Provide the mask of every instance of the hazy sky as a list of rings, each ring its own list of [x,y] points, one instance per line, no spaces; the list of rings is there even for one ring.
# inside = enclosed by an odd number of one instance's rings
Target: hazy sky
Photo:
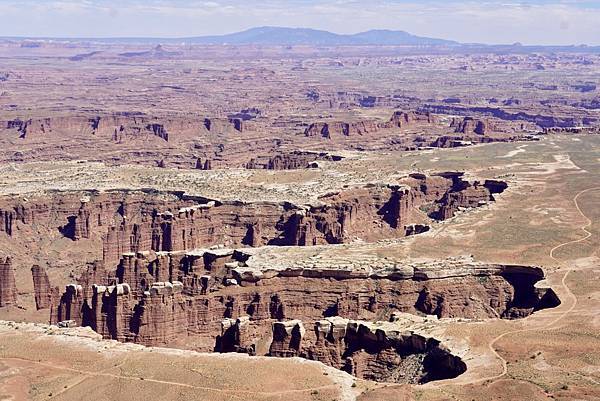
[[[417,35],[451,39],[463,42],[545,44],[600,44],[600,1],[554,0],[503,1],[499,0],[476,1],[458,0],[292,0],[286,1],[262,0],[38,0],[0,0],[0,36],[109,37],[113,36],[178,37],[228,33],[252,27],[268,25],[318,28],[340,33],[353,33],[370,29],[391,29],[404,30]]]

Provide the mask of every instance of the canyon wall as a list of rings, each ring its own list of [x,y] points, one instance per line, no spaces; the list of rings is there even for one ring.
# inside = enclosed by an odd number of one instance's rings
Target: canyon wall
[[[223,244],[228,246],[299,245],[339,244],[358,238],[369,241],[385,238],[402,237],[414,231],[413,210],[427,204],[432,218],[442,220],[452,217],[459,208],[476,207],[493,200],[493,193],[502,191],[505,187],[484,183],[464,181],[460,172],[450,172],[429,176],[414,173],[396,185],[370,185],[360,188],[353,188],[320,197],[317,202],[305,205],[297,205],[286,202],[256,202],[218,201],[189,196],[179,192],[154,193],[141,191],[117,191],[70,194],[54,193],[50,198],[4,199],[0,205],[0,230],[25,242],[36,240],[27,234],[27,227],[33,224],[55,230],[74,241],[85,239],[101,239],[103,260],[109,264],[116,264],[123,253],[145,250],[164,251],[177,251]],[[24,230],[23,235],[12,232],[17,225]]]
[[[598,118],[594,116],[575,117],[568,115],[538,114],[530,113],[519,110],[507,110],[495,107],[479,106],[445,105],[427,104],[419,108],[420,111],[441,114],[460,115],[464,116],[479,115],[493,117],[502,120],[529,122],[533,123],[542,128],[551,128],[555,127],[564,128],[596,125],[600,122]]]
[[[389,264],[375,270],[367,268],[326,266],[322,268],[287,267],[279,268],[253,264],[253,251],[217,249],[204,251],[174,252],[144,252],[124,255],[118,267],[96,272],[92,286],[88,278],[68,286],[50,318],[52,323],[73,318],[80,324],[89,325],[105,337],[151,345],[166,344],[178,338],[197,335],[215,339],[223,334],[222,321],[248,316],[251,325],[259,328],[274,321],[294,319],[313,321],[332,316],[366,320],[389,320],[395,311],[444,317],[487,318],[497,317],[514,318],[526,316],[539,309],[555,306],[560,302],[551,289],[536,288],[534,284],[543,278],[542,269],[455,261],[433,264]]]
[[[236,118],[201,118],[197,116],[168,117],[152,116],[140,113],[114,113],[114,114],[90,116],[60,116],[41,118],[19,118],[8,120],[0,121],[0,127],[9,130],[16,130],[22,139],[26,139],[49,135],[54,136],[69,136],[90,135],[110,138],[115,142],[122,142],[127,140],[144,139],[155,137],[167,142],[191,136],[196,136],[204,132],[228,132],[233,131],[242,132],[244,128],[243,120]],[[176,138],[170,137],[170,133],[177,133]]]
[[[466,371],[466,364],[432,337],[417,333],[408,329],[381,322],[371,323],[346,319],[338,317],[320,319],[313,323],[311,328],[305,329],[302,321],[296,320],[273,323],[273,340],[269,351],[270,355],[280,357],[298,356],[318,361],[345,371],[359,378],[382,382],[410,383],[414,384],[456,377]]]
[[[401,128],[407,128],[417,124],[433,124],[439,121],[437,118],[429,113],[395,111],[388,121],[368,120],[362,120],[347,122],[343,121],[321,122],[316,122],[309,124],[304,133],[305,137],[321,137],[327,139],[337,139],[345,137],[363,136],[377,133],[382,130],[396,129]]]

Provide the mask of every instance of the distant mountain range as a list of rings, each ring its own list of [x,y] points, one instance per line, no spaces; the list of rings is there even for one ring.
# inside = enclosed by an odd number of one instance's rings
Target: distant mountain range
[[[381,30],[372,30],[355,34],[338,34],[327,31],[305,28],[269,27],[257,27],[240,32],[222,35],[175,38],[126,37],[120,38],[79,38],[23,37],[0,37],[0,40],[28,40],[35,41],[46,40],[69,41],[84,41],[106,43],[151,43],[156,44],[161,43],[166,44],[171,43],[248,45],[301,45],[324,46],[361,45],[389,45],[428,46],[461,45],[457,42],[446,40],[416,36],[403,31]]]
[[[459,45],[458,42],[440,39],[416,36],[403,31],[381,30],[372,30],[355,34],[338,34],[322,30],[302,28],[266,27],[250,28],[241,32],[223,35],[182,38],[184,42],[208,44],[233,44],[240,45],[245,44],[268,45],[327,45],[331,46],[348,45],[408,45],[412,46],[427,45]]]
[[[116,38],[70,38],[36,37],[0,37],[0,40],[17,41],[22,42],[20,47],[39,47],[41,41],[77,42],[96,43],[144,44],[156,46],[162,44],[248,45],[269,46],[293,46],[297,45],[318,46],[404,46],[413,48],[432,47],[437,51],[450,53],[463,51],[472,52],[508,52],[527,53],[556,51],[557,52],[587,52],[600,53],[600,46],[586,46],[521,45],[520,43],[491,45],[472,43],[461,43],[449,40],[417,36],[404,31],[396,30],[371,30],[354,34],[338,34],[323,30],[304,28],[295,28],[266,26],[248,29],[240,32],[222,35],[186,37],[177,38],[128,37]],[[159,46],[147,52],[123,54],[127,56],[154,56],[166,57],[173,54],[163,49]],[[85,54],[76,56],[85,58],[93,56],[93,54]]]

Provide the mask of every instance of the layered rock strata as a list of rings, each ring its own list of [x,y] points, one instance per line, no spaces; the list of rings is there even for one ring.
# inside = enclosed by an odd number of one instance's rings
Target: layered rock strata
[[[395,111],[388,121],[364,120],[349,122],[342,121],[318,122],[311,123],[305,130],[304,135],[307,137],[321,137],[327,139],[332,139],[348,137],[372,135],[382,130],[390,129],[407,128],[417,124],[435,124],[438,120],[436,117],[428,113]]]
[[[471,117],[466,117],[461,120],[457,119],[453,119],[449,127],[453,127],[455,133],[460,133],[468,135],[485,135],[490,133],[494,129],[488,121],[480,119],[475,119]]]
[[[338,317],[331,317],[314,322],[310,330],[305,330],[302,322],[298,320],[273,323],[273,339],[270,350],[270,355],[280,357],[298,356],[318,361],[345,371],[359,378],[382,382],[415,383],[424,383],[429,381],[453,378],[465,372],[467,367],[460,357],[454,355],[435,338],[411,330],[412,326],[381,322],[373,323],[351,320]]]
[[[386,128],[406,128],[415,124],[433,124],[438,122],[440,120],[435,116],[426,112],[409,112],[395,111],[388,122],[383,125]]]
[[[15,278],[15,274],[11,258],[8,257],[4,259],[0,259],[0,307],[10,306],[13,305],[17,305],[17,291]]]
[[[502,192],[506,186],[497,181],[467,182],[459,171],[434,175],[412,174],[396,185],[373,184],[327,194],[308,204],[300,205],[287,202],[254,202],[220,201],[173,192],[169,193],[113,191],[66,194],[55,193],[51,203],[46,199],[4,199],[0,209],[0,230],[13,237],[15,226],[27,227],[33,225],[59,231],[66,237],[76,241],[91,238],[95,243],[102,242],[103,261],[109,265],[116,264],[123,253],[148,250],[159,251],[179,251],[221,244],[232,246],[292,245],[297,246],[346,243],[358,239],[370,241],[386,238],[395,238],[427,230],[417,227],[425,223],[418,209],[426,208],[433,219],[443,220],[451,217],[461,208],[477,207],[492,201],[495,193]],[[19,239],[26,242],[34,240],[28,236]]]
[[[293,152],[285,153],[273,156],[269,156],[253,158],[249,162],[245,164],[245,168],[250,169],[286,170],[318,167],[318,161],[338,161],[342,160],[342,156],[331,155],[325,152],[293,151]]]
[[[59,294],[59,290],[58,287],[52,287],[47,273],[45,268],[38,265],[33,265],[31,269],[34,289],[34,297],[37,310],[50,308]]]
[[[156,137],[167,142],[171,140],[169,132],[176,132],[181,135],[186,136],[205,130],[209,131],[224,132],[234,130],[241,133],[244,128],[243,120],[239,118],[201,118],[196,116],[166,117],[152,116],[140,113],[115,113],[106,115],[86,116],[59,116],[40,118],[17,118],[9,120],[0,121],[0,128],[17,131],[22,139],[33,138],[48,135],[91,135],[111,138],[115,142]]]
[[[245,251],[220,249],[203,251],[126,255],[116,271],[108,269],[95,274],[96,285],[85,290],[81,284],[69,285],[55,309],[51,322],[73,319],[80,324],[89,325],[105,337],[151,345],[164,344],[188,336],[221,339],[217,349],[251,349],[253,345],[246,340],[232,341],[227,327],[222,326],[223,319],[236,319],[249,315],[248,331],[260,333],[274,321],[293,319],[315,321],[330,316],[367,320],[388,320],[394,311],[433,315],[441,317],[488,318],[498,317],[515,318],[526,316],[539,309],[555,306],[560,302],[552,290],[535,287],[535,283],[543,278],[542,269],[517,266],[486,264],[463,260],[410,263],[373,257],[353,262],[320,261],[310,257],[292,264],[285,260],[277,261],[270,257],[270,248]],[[278,331],[282,342],[288,341],[282,331]],[[242,323],[236,324],[239,333]]]

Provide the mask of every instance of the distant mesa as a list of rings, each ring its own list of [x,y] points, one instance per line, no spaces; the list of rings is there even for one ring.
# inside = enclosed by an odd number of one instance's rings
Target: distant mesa
[[[170,57],[181,56],[183,53],[179,51],[168,51],[163,48],[162,45],[158,44],[152,49],[147,51],[135,52],[127,52],[118,54],[121,57],[132,58],[136,57],[155,58],[166,58]]]
[[[78,54],[69,58],[70,61],[82,61],[86,59],[90,58],[102,53],[102,51],[93,51],[86,53]]]
[[[338,34],[322,30],[302,28],[272,27],[271,26],[253,28],[240,32],[223,35],[207,36],[183,38],[186,42],[208,44],[230,44],[235,45],[248,44],[271,45],[327,45],[331,46],[348,45],[459,45],[458,42],[447,40],[416,36],[403,31],[383,30],[372,30],[355,34]]]

